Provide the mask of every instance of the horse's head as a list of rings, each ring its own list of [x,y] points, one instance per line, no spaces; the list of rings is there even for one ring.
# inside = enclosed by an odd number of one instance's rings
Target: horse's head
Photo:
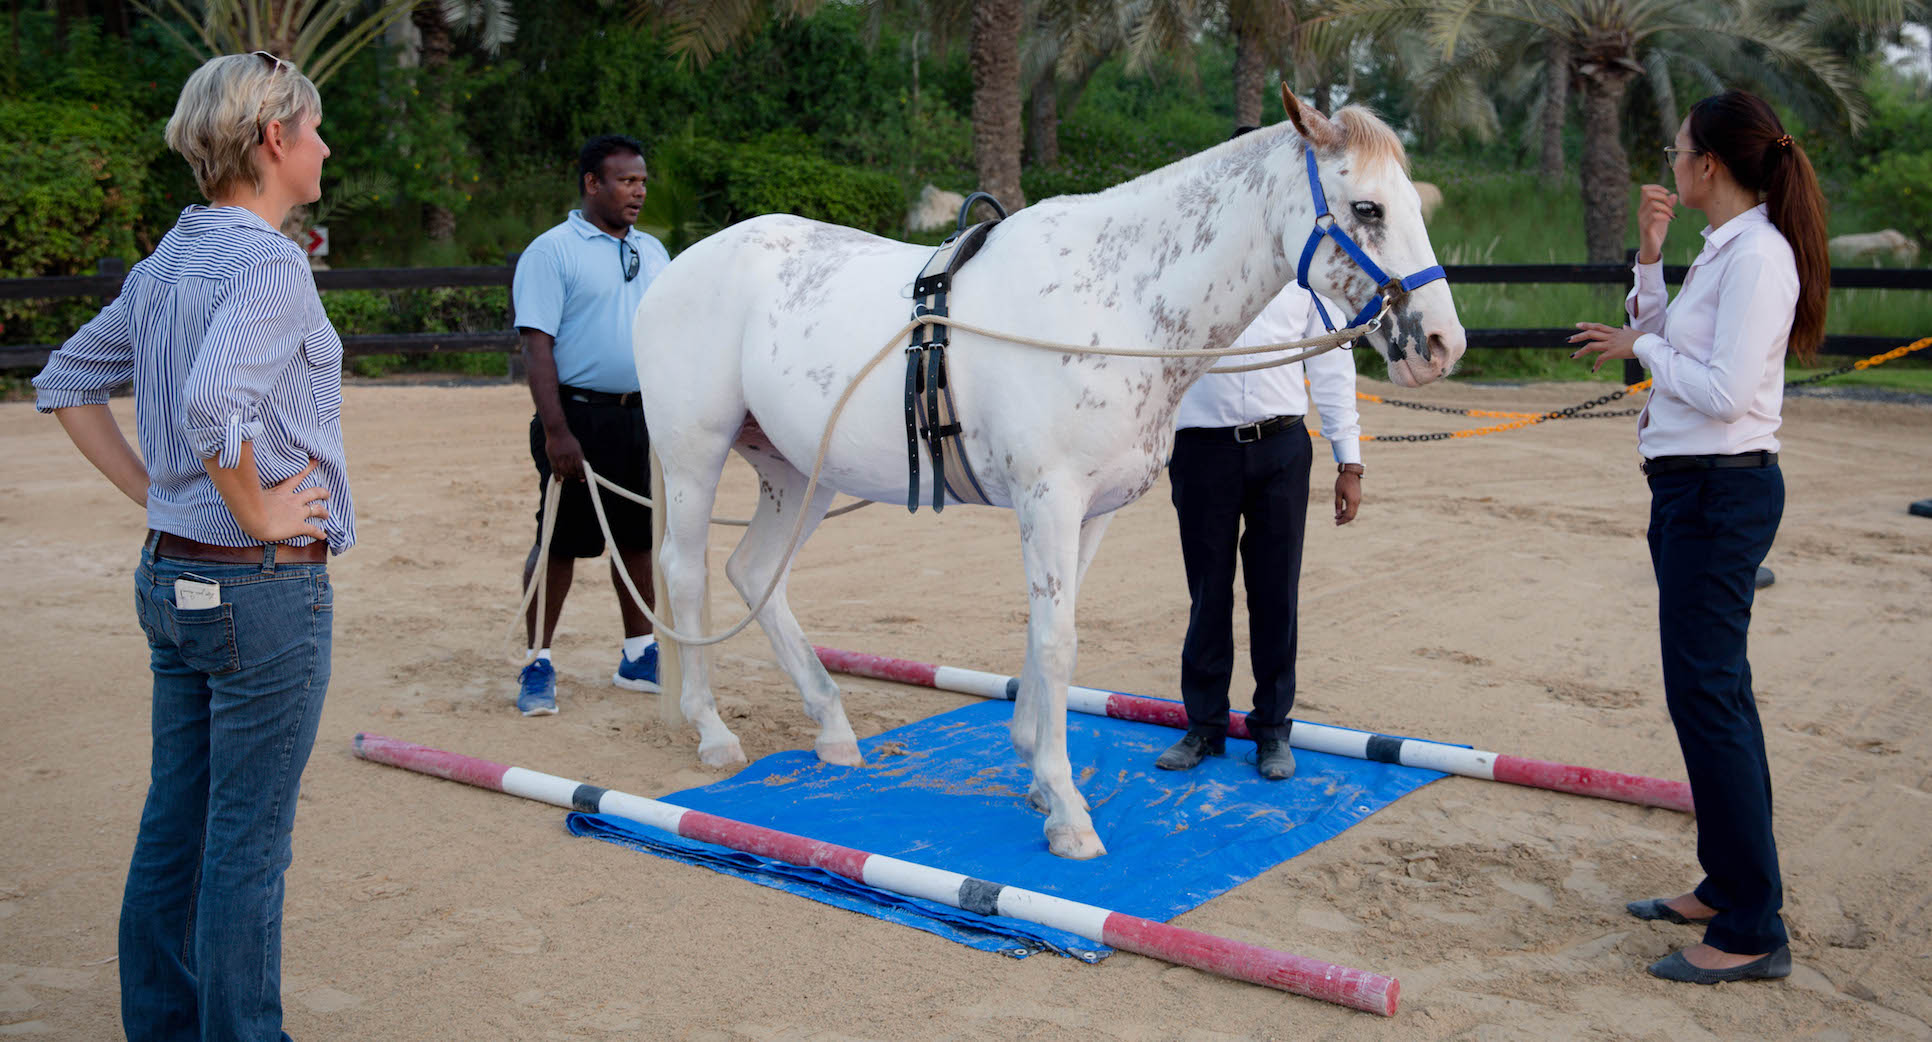
[[[1319,216],[1320,204],[1310,211],[1310,223],[1290,229],[1284,244],[1306,287],[1345,306],[1346,313],[1331,316],[1337,327],[1374,316],[1372,305],[1379,293],[1388,309],[1378,328],[1364,338],[1384,356],[1391,381],[1410,388],[1447,376],[1467,346],[1447,282],[1442,279],[1425,229],[1419,197],[1409,178],[1405,151],[1393,131],[1368,110],[1353,106],[1340,110],[1332,120],[1298,101],[1284,84],[1281,99],[1293,124],[1305,142],[1319,177],[1319,194],[1312,189],[1306,173],[1292,180],[1292,189],[1325,201],[1329,216]],[[1353,243],[1361,255],[1353,255],[1343,239]]]

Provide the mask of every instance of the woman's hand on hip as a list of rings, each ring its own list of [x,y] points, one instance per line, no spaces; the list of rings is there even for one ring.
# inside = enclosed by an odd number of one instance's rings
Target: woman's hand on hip
[[[306,535],[326,542],[327,534],[320,526],[329,516],[326,501],[330,494],[325,487],[297,488],[319,465],[313,458],[307,467],[299,473],[263,489],[262,515],[257,518],[255,527],[243,526],[249,535],[264,542],[275,542]]]

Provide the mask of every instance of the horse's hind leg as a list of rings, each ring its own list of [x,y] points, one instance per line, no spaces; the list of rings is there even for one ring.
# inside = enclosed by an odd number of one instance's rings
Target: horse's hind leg
[[[657,505],[664,512],[665,532],[658,556],[676,626],[688,633],[696,633],[707,593],[707,554],[710,517],[723,464],[730,450],[728,441],[686,434],[659,439],[659,457],[664,471],[664,502]],[[747,761],[741,745],[717,713],[711,682],[712,647],[681,643],[677,645],[681,675],[680,706],[685,717],[700,730],[700,761],[717,768]]]
[[[1074,593],[1076,600],[1084,581],[1084,576],[1095,555],[1113,514],[1112,512],[1083,520],[1079,532],[1079,554]],[[1021,707],[1016,704],[1013,727],[1016,737],[1022,728],[1031,728],[1031,742],[1025,745],[1023,755],[1030,755],[1030,750],[1049,738],[1041,728],[1047,715],[1038,711],[1038,700],[1023,702],[1026,713],[1022,716]],[[1049,800],[1036,773],[1029,788],[1028,803],[1036,810],[1044,813],[1049,811]],[[1084,796],[1076,788],[1074,794],[1083,809],[1089,808]],[[1073,659],[1077,665],[1077,647]]]
[[[1057,856],[1080,859],[1104,855],[1105,848],[1093,827],[1086,803],[1074,785],[1066,745],[1066,694],[1076,655],[1075,603],[1079,579],[1083,499],[1068,489],[1056,490],[1049,478],[1019,497],[1023,557],[1029,593],[1028,653],[1019,688],[1014,733],[1016,744],[1027,755],[1022,720],[1032,723],[1030,763],[1034,787],[1043,793],[1048,812],[1045,829],[1050,851]]]
[[[823,666],[787,604],[788,572],[798,549],[785,554],[800,510],[807,512],[799,546],[810,537],[836,494],[822,485],[807,504],[803,499],[808,479],[780,455],[754,441],[750,445],[741,440],[738,448],[761,476],[761,496],[749,529],[726,565],[727,576],[749,605],[758,599],[776,571],[783,570],[777,586],[757,616],[779,662],[801,694],[806,713],[820,726],[815,748],[822,761],[855,767],[863,764],[854,733],[843,710],[838,687]]]

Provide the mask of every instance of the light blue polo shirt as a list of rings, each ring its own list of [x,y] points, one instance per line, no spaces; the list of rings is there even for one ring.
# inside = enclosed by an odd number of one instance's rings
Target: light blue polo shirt
[[[514,277],[513,298],[516,325],[547,333],[555,339],[554,353],[560,384],[609,393],[625,393],[639,390],[632,345],[632,320],[647,286],[670,263],[667,250],[656,238],[633,227],[626,236],[641,258],[637,277],[627,282],[623,276],[627,255],[617,239],[589,222],[579,210],[571,210],[566,221],[540,234],[520,256]]]

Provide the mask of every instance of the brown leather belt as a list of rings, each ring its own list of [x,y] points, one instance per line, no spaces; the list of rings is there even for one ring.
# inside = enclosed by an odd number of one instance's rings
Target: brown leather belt
[[[265,556],[263,545],[235,547],[204,543],[170,533],[150,531],[157,556],[181,560],[242,564],[261,564]],[[305,545],[275,544],[275,559],[277,563],[326,563],[329,545],[322,540]]]

